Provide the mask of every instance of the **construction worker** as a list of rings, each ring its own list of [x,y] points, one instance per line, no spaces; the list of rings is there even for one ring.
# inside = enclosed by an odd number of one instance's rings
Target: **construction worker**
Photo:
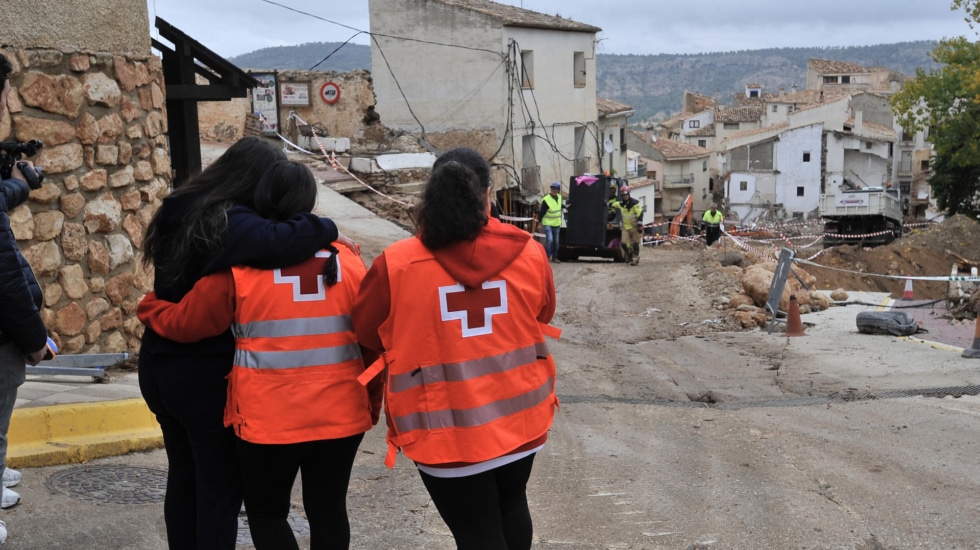
[[[560,263],[558,258],[559,242],[559,236],[563,204],[561,194],[561,184],[558,182],[553,182],[550,187],[550,192],[542,199],[541,206],[538,213],[538,231],[543,225],[546,238],[545,248],[549,261],[556,263]]]
[[[644,208],[638,200],[630,197],[630,187],[625,185],[620,188],[620,199],[612,203],[611,207],[620,213],[622,220],[621,245],[626,256],[626,263],[634,266],[638,265],[640,250],[642,241],[641,224]]]
[[[619,189],[615,181],[610,181],[607,204],[608,208],[607,222],[617,222],[617,214],[619,213],[618,209],[614,207],[614,203],[618,200],[618,191]]]
[[[721,223],[723,222],[723,214],[717,208],[717,204],[711,204],[709,210],[704,213],[702,220],[702,228],[705,232],[706,245],[711,246],[720,236]]]

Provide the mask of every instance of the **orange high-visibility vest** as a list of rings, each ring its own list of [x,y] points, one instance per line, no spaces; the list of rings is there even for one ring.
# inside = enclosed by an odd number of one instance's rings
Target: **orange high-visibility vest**
[[[539,244],[530,240],[521,255],[499,274],[476,289],[466,289],[447,273],[416,237],[393,244],[385,251],[391,294],[391,312],[379,329],[388,367],[385,394],[389,449],[386,465],[393,466],[397,447],[409,458],[422,464],[476,463],[500,457],[544,435],[550,428],[558,401],[554,392],[556,366],[544,340],[545,332],[554,337],[560,332],[535,319],[547,301],[543,270],[549,269]]]
[[[339,282],[328,288],[320,275],[330,252],[322,250],[309,260],[291,267],[269,270],[240,267],[233,268],[237,303],[232,329],[236,342],[234,365],[229,378],[224,424],[232,426],[239,437],[253,443],[282,444],[348,437],[372,428],[368,392],[356,379],[365,367],[352,327],[350,314],[355,296],[366,271],[362,261],[344,247],[339,247]]]

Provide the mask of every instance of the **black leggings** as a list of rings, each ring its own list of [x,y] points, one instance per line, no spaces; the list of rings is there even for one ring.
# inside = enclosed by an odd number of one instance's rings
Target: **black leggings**
[[[441,516],[453,534],[458,550],[527,550],[531,548],[533,529],[526,496],[526,485],[532,469],[534,453],[517,461],[486,472],[466,477],[446,478],[435,477],[420,471],[421,477]]]
[[[276,550],[299,548],[287,519],[290,508],[290,495],[298,471],[302,471],[302,493],[303,503],[311,534],[311,550],[348,549],[350,542],[350,527],[347,514],[346,501],[349,480],[357,449],[363,438],[363,433],[346,438],[289,444],[256,444],[237,439],[236,443],[243,479],[244,502],[253,543],[257,550],[267,549]]]

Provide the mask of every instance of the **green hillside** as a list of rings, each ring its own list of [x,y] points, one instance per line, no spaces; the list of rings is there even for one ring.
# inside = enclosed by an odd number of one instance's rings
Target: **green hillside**
[[[813,58],[847,61],[866,66],[880,66],[912,76],[917,68],[930,69],[937,67],[927,54],[937,45],[931,40],[867,46],[831,48],[780,48],[697,54],[624,55],[602,54],[597,55],[597,91],[600,96],[629,104],[637,111],[631,122],[637,123],[654,118],[665,118],[680,110],[684,90],[716,97],[723,103],[730,103],[731,94],[742,91],[746,83],[762,83],[766,91],[775,91],[782,87],[788,91],[794,83],[800,90],[805,87],[807,60]],[[347,72],[371,68],[370,47],[363,45],[315,42],[294,46],[266,48],[231,58],[231,62],[245,69],[294,69]]]

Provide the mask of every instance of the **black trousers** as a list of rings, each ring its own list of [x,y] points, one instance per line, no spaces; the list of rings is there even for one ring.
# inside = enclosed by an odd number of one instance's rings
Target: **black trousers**
[[[458,550],[530,550],[532,541],[533,528],[526,495],[526,485],[531,472],[535,455],[531,454],[516,462],[482,473],[466,477],[448,478],[435,477],[420,471],[421,478],[443,519],[453,534]]]
[[[256,550],[279,550],[298,549],[298,544],[287,520],[290,508],[290,495],[298,471],[302,472],[302,495],[305,514],[310,526],[311,550],[348,549],[350,542],[350,528],[347,511],[346,500],[351,471],[358,447],[363,438],[364,433],[345,438],[289,444],[256,444],[235,438],[242,473],[245,506],[251,535]]]
[[[239,473],[232,430],[222,425],[227,385],[225,378],[231,367],[231,354],[196,356],[158,355],[145,352],[139,356],[139,384],[143,397],[160,424],[168,460],[168,475],[164,511],[169,547],[174,550],[235,550],[238,529],[238,518],[242,501]]]
[[[708,226],[706,229],[706,245],[709,246],[720,238],[721,231],[719,226],[712,227]]]

